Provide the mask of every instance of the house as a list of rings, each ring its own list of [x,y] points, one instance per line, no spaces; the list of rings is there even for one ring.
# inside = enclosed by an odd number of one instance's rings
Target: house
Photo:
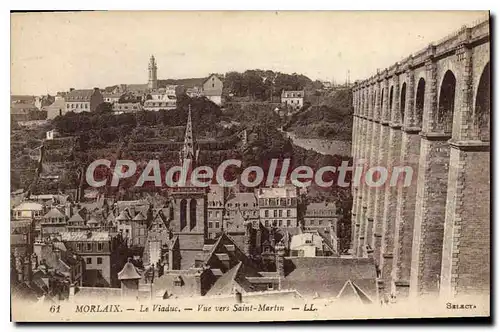
[[[304,229],[307,230],[317,230],[315,229],[323,230],[328,232],[331,226],[334,232],[337,232],[337,224],[339,216],[338,217],[336,206],[334,202],[325,202],[313,203],[309,203],[306,208],[304,215]]]
[[[59,94],[55,96],[55,99],[53,103],[49,105],[42,108],[43,111],[44,109],[47,113],[47,119],[51,120],[58,116],[61,116],[68,112],[67,111],[65,99],[63,95]]]
[[[294,235],[291,237],[290,248],[290,256],[305,257],[333,256],[338,256],[337,251],[335,247],[334,249],[329,241],[328,241],[322,236],[317,232],[305,232],[303,233]]]
[[[194,87],[187,88],[185,94],[186,92],[186,95],[192,98],[201,97],[203,94],[202,88],[198,86],[194,86]]]
[[[120,98],[123,94],[124,93],[114,93],[112,92],[110,93],[105,92],[102,94],[104,101],[111,104],[119,102]]]
[[[59,136],[59,132],[55,129],[53,129],[51,130],[46,132],[46,140],[52,140],[57,137]]]
[[[298,110],[303,107],[304,103],[304,98],[305,94],[304,90],[291,91],[283,90],[281,96],[281,103],[288,108],[290,108],[295,111]]]
[[[139,102],[133,103],[121,103],[115,102],[112,107],[113,113],[117,115],[119,114],[130,113],[134,113],[139,112],[143,110],[142,106]]]
[[[16,219],[41,219],[43,215],[44,210],[44,206],[42,204],[34,202],[26,201],[13,208],[13,217]]]
[[[182,85],[173,84],[169,84],[165,86],[164,89],[166,95],[171,95],[178,96],[184,94],[186,90],[184,86]]]
[[[68,249],[82,257],[85,267],[85,272],[83,278],[83,286],[89,286],[108,287],[116,283],[112,278],[117,272],[112,269],[113,258],[116,254],[117,244],[115,240],[109,232],[78,231],[80,232],[60,232],[60,239]]]
[[[130,206],[125,208],[120,211],[119,215],[115,218],[115,222],[118,233],[120,233],[129,246],[143,247],[146,245],[147,231],[151,217],[152,212],[149,205],[145,205],[136,207]]]
[[[170,96],[165,96],[165,98],[160,100],[153,100],[155,99],[146,100],[144,103],[144,110],[149,111],[171,110],[175,109],[177,105],[177,100],[175,96],[169,95]]]
[[[21,121],[40,120],[46,118],[46,113],[40,111],[33,103],[15,101],[15,102],[11,103],[11,119],[15,121]]]
[[[62,242],[56,240],[44,242],[38,241],[34,243],[34,246],[32,258],[32,264],[35,269],[40,265],[45,265],[57,271],[66,277],[71,284],[76,284],[81,286],[83,281],[84,267],[83,259],[75,253],[70,251],[63,242]]]
[[[208,237],[215,239],[217,234],[222,230],[223,224],[224,212],[225,192],[225,188],[221,186],[214,184],[215,185],[210,185],[210,189],[207,196],[208,200],[207,218],[208,222]]]
[[[260,188],[256,190],[256,194],[258,201],[261,223],[267,228],[275,227],[282,228],[298,227],[297,211],[298,201],[297,188],[293,186],[285,186],[283,187],[278,187]]]
[[[67,221],[69,217],[65,215],[64,211],[57,207],[52,207],[43,217],[40,223],[41,229],[41,233],[43,237],[47,237],[48,235],[55,234],[66,231]]]
[[[161,261],[166,252],[171,248],[170,242],[171,232],[169,228],[169,224],[170,218],[167,216],[169,209],[160,209],[155,212],[152,220],[148,227],[146,241],[143,256],[143,261],[145,266],[155,264],[159,261]]]
[[[212,74],[204,81],[202,87],[204,96],[213,102],[218,105],[222,105],[222,97],[223,83],[221,79],[215,74]]]
[[[73,112],[77,113],[84,112],[92,112],[96,110],[97,106],[103,103],[104,99],[99,88],[89,89],[76,90],[72,88],[67,94],[65,99],[66,107],[66,112]]]

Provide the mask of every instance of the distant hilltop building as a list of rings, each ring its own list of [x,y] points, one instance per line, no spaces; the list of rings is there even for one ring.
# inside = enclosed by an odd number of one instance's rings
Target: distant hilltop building
[[[176,109],[178,96],[182,95],[186,95],[192,98],[205,97],[218,105],[222,105],[223,78],[221,75],[211,74],[207,77],[197,78],[173,79],[158,79],[158,63],[152,54],[148,63],[148,82],[144,84],[123,84],[107,87],[103,90],[103,95],[104,101],[113,104],[123,102],[124,95],[129,95],[134,97],[143,104],[144,111],[158,111],[162,109],[167,110]]]
[[[91,112],[95,111],[98,105],[104,102],[104,100],[99,88],[89,89],[76,90],[71,88],[65,99],[66,105],[66,113],[71,111],[76,113],[87,112]]]
[[[221,79],[216,75],[212,74],[204,81],[203,86],[203,95],[213,102],[218,105],[222,105],[222,95],[223,83]]]
[[[281,99],[281,103],[288,108],[290,108],[294,110],[298,110],[303,107],[304,101],[304,94],[305,96],[304,90],[295,91],[291,91],[283,90],[282,92]]]

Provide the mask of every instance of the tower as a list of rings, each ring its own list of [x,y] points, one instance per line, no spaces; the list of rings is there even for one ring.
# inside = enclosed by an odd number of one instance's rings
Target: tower
[[[152,90],[157,89],[158,85],[157,78],[157,65],[155,59],[153,55],[151,55],[148,67],[148,88]]]
[[[189,107],[184,143],[179,153],[181,166],[187,160],[189,160],[187,175],[187,182],[185,186],[178,186],[171,188],[170,194],[172,199],[174,212],[171,227],[173,236],[178,238],[178,243],[180,258],[180,269],[186,269],[193,265],[196,259],[196,255],[203,252],[203,246],[208,233],[207,222],[207,188],[194,186],[190,180],[191,172],[196,166],[198,151],[195,152],[191,115],[191,108]]]

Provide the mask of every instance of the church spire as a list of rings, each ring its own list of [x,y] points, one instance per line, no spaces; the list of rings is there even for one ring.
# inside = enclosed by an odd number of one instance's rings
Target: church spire
[[[191,105],[189,105],[188,116],[184,141],[184,144],[181,152],[181,162],[183,161],[182,160],[189,159],[193,162],[195,162],[196,157],[194,151],[194,144],[192,130],[191,109]]]

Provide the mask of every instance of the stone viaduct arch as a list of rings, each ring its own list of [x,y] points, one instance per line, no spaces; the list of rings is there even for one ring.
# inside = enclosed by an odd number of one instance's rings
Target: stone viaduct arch
[[[450,297],[490,292],[490,184],[489,180],[490,136],[490,51],[489,20],[471,27],[464,27],[457,32],[356,84],[353,88],[354,117],[352,154],[355,161],[366,160],[364,167],[377,166],[387,167],[389,171],[395,166],[409,166],[413,170],[411,186],[385,186],[370,189],[363,182],[357,187],[353,186],[352,235],[352,254],[361,257],[373,257],[378,270],[378,285],[381,292],[403,298],[410,296],[440,296]]]

